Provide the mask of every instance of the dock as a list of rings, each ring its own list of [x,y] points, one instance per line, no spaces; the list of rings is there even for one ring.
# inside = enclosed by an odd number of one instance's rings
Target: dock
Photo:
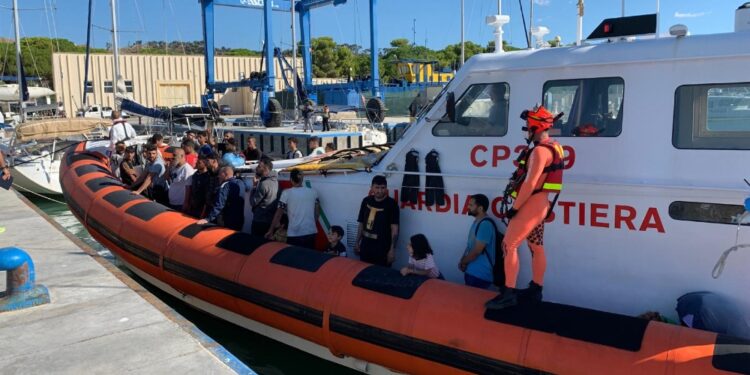
[[[148,373],[253,374],[251,370],[193,325],[151,294],[107,260],[63,229],[16,192],[0,190],[0,227],[5,227],[5,232],[0,233],[0,247],[17,246],[30,254],[36,267],[36,283],[48,287],[51,303],[26,309],[0,313],[0,367],[3,374],[58,373]],[[0,275],[0,292],[6,289],[6,275]]]

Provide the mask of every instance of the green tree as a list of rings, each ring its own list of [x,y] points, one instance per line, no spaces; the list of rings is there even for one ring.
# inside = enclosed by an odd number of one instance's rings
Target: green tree
[[[346,77],[352,74],[354,70],[355,56],[351,49],[345,46],[341,45],[336,45],[336,55],[337,77]]]
[[[331,37],[321,37],[317,38],[313,38],[311,42],[312,52],[313,77],[334,77],[338,76],[338,65],[337,67],[338,58],[336,48],[336,44]]]
[[[81,52],[85,51],[85,47],[77,46],[71,41],[64,39],[55,39],[40,37],[21,38],[22,53],[22,57],[25,74],[28,76],[39,76],[48,81],[52,81],[52,61],[51,57],[53,52]],[[0,71],[4,75],[13,75],[17,74],[16,65],[15,42],[11,40],[0,41]]]
[[[519,48],[515,47],[511,45],[505,40],[503,40],[503,50],[507,52],[511,51],[522,50]],[[491,53],[495,51],[495,41],[493,40],[488,43],[486,48],[485,49],[485,53]]]

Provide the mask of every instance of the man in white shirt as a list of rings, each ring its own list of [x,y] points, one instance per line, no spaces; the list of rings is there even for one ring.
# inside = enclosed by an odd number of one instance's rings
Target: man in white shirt
[[[170,181],[168,195],[170,207],[178,211],[182,211],[185,200],[186,189],[191,183],[191,177],[195,171],[186,161],[184,149],[179,148],[175,148],[173,153],[174,157],[171,165],[170,174]]]
[[[121,111],[112,111],[112,125],[109,132],[110,144],[110,148],[114,150],[114,146],[117,142],[121,141],[125,141],[136,138],[137,134],[133,127],[125,120],[121,118]]]
[[[288,217],[289,221],[287,232],[287,243],[291,245],[303,247],[311,249],[315,249],[315,239],[317,232],[316,220],[320,210],[317,193],[314,189],[303,187],[303,174],[297,169],[291,171],[290,178],[294,186],[283,191],[279,200],[279,205],[273,219],[270,229],[266,234],[266,238],[271,239],[279,226],[282,215],[286,213]]]

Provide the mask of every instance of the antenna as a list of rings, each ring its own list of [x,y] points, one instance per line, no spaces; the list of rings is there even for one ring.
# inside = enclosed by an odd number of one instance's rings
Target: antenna
[[[413,21],[413,25],[412,29],[413,35],[413,46],[416,46],[416,18],[414,18]]]
[[[577,30],[576,45],[580,47],[581,44],[583,29],[584,3],[584,0],[578,0],[577,8],[578,8],[577,26]]]
[[[496,28],[494,33],[495,37],[495,53],[503,53],[503,26],[510,22],[510,17],[506,15],[502,15],[501,8],[501,2],[502,1],[498,0],[498,14],[486,17],[485,21],[488,26]]]

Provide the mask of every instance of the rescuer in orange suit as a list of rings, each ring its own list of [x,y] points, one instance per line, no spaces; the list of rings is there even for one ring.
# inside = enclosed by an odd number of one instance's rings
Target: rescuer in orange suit
[[[501,309],[516,305],[519,298],[537,301],[541,301],[543,281],[546,265],[546,258],[543,244],[544,222],[554,203],[550,204],[549,197],[550,193],[559,194],[562,188],[562,177],[564,153],[561,145],[549,136],[548,132],[557,118],[542,106],[522,112],[521,117],[527,122],[523,130],[528,132],[528,140],[535,145],[526,153],[526,157],[519,161],[518,182],[510,194],[515,198],[511,208],[504,214],[509,221],[502,245],[504,257],[505,284],[501,294],[486,303],[488,309]],[[532,253],[532,279],[527,290],[520,291],[515,290],[519,268],[517,249],[525,238]]]

